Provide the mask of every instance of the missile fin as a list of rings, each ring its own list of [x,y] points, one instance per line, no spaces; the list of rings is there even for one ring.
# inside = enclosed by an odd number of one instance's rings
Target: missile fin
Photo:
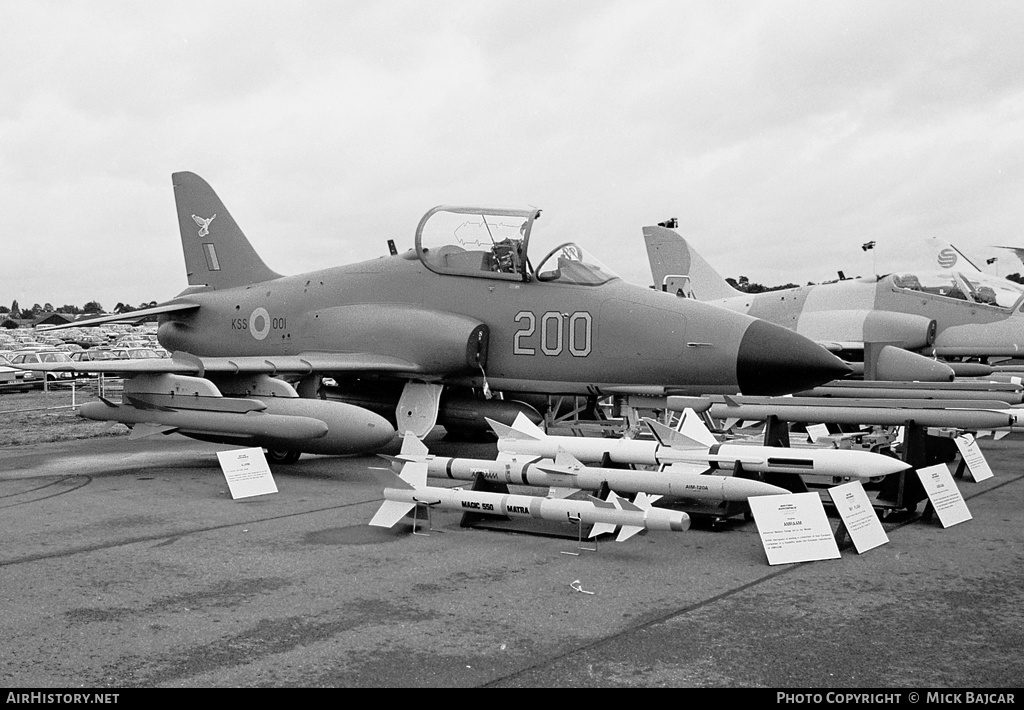
[[[704,474],[712,468],[705,463],[674,462],[665,466],[663,470],[674,473],[695,474]]]
[[[494,432],[500,439],[511,440],[538,440],[538,437],[526,433],[485,417],[485,419]]]
[[[428,467],[426,462],[413,462],[404,464],[400,478],[412,488],[416,488],[425,487],[427,482],[427,473]]]
[[[677,449],[706,449],[708,446],[699,441],[694,439],[687,435],[676,431],[652,419],[644,417],[643,421],[648,427],[661,445]]]
[[[176,427],[165,426],[145,424],[136,424],[131,427],[131,431],[129,436],[129,440],[133,440],[163,434],[173,433],[177,431]]]
[[[578,476],[578,472],[570,468],[548,464],[537,464],[536,467],[540,471],[551,474],[559,475]]]
[[[558,466],[569,467],[577,470],[585,465],[569,452],[559,446],[554,463]]]
[[[715,436],[707,427],[702,419],[691,409],[685,409],[678,428],[678,432],[709,447],[719,443]]]
[[[634,505],[644,510],[649,509],[657,501],[659,500],[664,496],[655,494],[647,494],[643,492],[638,492],[633,501]]]
[[[578,488],[560,487],[551,486],[548,491],[547,496],[549,498],[561,499],[566,498],[582,490]]]
[[[425,456],[429,454],[429,450],[423,443],[412,431],[406,431],[403,441],[400,453],[405,455],[418,456]]]
[[[618,535],[616,538],[616,542],[622,542],[639,533],[645,532],[645,528],[641,526],[627,526],[622,526]]]
[[[589,538],[593,538],[603,534],[610,534],[615,532],[616,526],[609,523],[595,523],[587,537]]]
[[[616,494],[612,493],[610,497],[613,496],[617,499],[617,507],[623,510],[637,512],[642,512],[643,508],[631,502],[627,499],[619,497]],[[645,494],[639,494],[640,496]]]
[[[415,486],[405,479],[396,474],[390,469],[375,467],[370,467],[371,471],[383,488],[388,488],[414,490]],[[405,464],[406,468],[414,464]]]
[[[373,526],[391,528],[414,509],[416,505],[415,503],[406,503],[395,501],[385,500],[368,525]]]
[[[529,435],[535,438],[540,439],[544,438],[546,434],[543,430],[531,421],[521,410],[517,415],[513,423],[513,428],[521,432]]]
[[[587,497],[589,501],[599,508],[610,509],[608,508],[617,509],[621,509],[621,506],[617,505],[615,501],[619,498],[614,493],[610,493],[608,502],[591,495]]]

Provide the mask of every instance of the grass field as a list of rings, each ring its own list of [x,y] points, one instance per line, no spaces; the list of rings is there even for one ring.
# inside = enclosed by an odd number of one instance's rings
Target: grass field
[[[60,388],[47,392],[36,390],[25,392],[0,392],[0,447],[24,445],[108,436],[127,436],[130,430],[124,425],[93,421],[82,418],[72,406],[73,395],[69,389]],[[75,405],[97,400],[95,387],[77,386],[74,395]]]

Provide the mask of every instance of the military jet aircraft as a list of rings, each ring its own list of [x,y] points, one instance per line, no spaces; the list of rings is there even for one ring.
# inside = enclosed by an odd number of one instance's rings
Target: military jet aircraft
[[[540,211],[436,206],[425,214],[415,232],[415,249],[363,262],[291,276],[278,275],[263,262],[213,189],[198,175],[183,171],[172,176],[189,288],[167,302],[123,316],[101,316],[75,325],[159,315],[158,340],[173,355],[168,360],[89,362],[88,371],[116,372],[126,376],[123,403],[93,402],[81,408],[83,416],[175,431],[200,439],[268,448],[273,460],[291,461],[302,452],[333,454],[372,450],[392,438],[396,428],[423,436],[437,423],[456,428],[491,417],[509,421],[529,407],[516,402],[517,392],[599,396],[631,392],[779,394],[804,389],[846,374],[850,369],[818,345],[781,327],[694,301],[671,301],[648,289],[626,283],[573,242],[560,244],[534,263],[528,250]]]
[[[672,293],[710,303],[785,326],[841,355],[864,350],[868,344],[889,344],[929,356],[952,358],[1019,356],[1024,350],[1024,294],[1017,284],[982,273],[974,267],[964,270],[952,269],[955,254],[945,251],[947,268],[931,271],[895,273],[753,294],[738,291],[722,278],[677,232],[658,226],[642,228],[655,284]]]

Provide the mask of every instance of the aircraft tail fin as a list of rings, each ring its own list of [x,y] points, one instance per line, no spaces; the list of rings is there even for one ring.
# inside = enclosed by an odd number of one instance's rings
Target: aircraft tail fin
[[[189,286],[206,286],[214,290],[248,285],[279,278],[280,274],[269,269],[259,256],[211,186],[202,178],[190,172],[176,172],[172,176],[179,226]]]
[[[643,227],[643,232],[655,288],[660,290],[666,283],[666,277],[685,277],[681,283],[676,283],[672,292],[682,291],[682,295],[704,301],[710,301],[733,297],[743,293],[735,289],[694,250],[683,237],[673,230],[657,226]]]
[[[936,237],[930,237],[928,241],[934,264],[937,268],[947,271],[951,270],[981,273],[981,269],[955,246]]]

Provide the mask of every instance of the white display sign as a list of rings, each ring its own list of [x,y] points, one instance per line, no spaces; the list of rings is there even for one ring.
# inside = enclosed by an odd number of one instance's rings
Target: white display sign
[[[888,538],[880,521],[860,480],[828,488],[828,492],[834,505],[844,524],[857,552],[861,554],[880,545],[888,543]]]
[[[220,465],[229,486],[233,499],[236,499],[278,492],[262,448],[249,448],[217,452]]]
[[[974,482],[978,482],[993,477],[993,473],[985,457],[973,436],[968,434],[958,436],[954,439],[963,460],[966,464],[969,472]]]
[[[812,424],[806,426],[806,432],[811,443],[815,443],[820,439],[828,438],[829,432],[826,424]]]
[[[836,559],[841,557],[835,538],[820,498],[816,492],[752,497],[748,499],[769,564],[773,565],[824,559]]]
[[[972,519],[965,502],[951,475],[947,466],[941,463],[932,466],[917,470],[918,477],[943,527],[949,527],[955,524]]]

